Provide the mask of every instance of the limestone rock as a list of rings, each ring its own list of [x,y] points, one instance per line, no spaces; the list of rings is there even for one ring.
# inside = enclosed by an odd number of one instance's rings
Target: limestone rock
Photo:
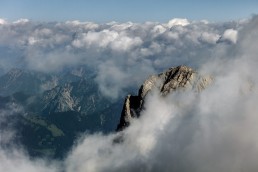
[[[143,84],[139,90],[139,92],[137,96],[128,95],[125,99],[123,108],[120,119],[120,122],[117,127],[117,131],[122,130],[129,125],[132,118],[139,117],[141,111],[144,105],[144,100],[149,91],[151,91],[155,88],[157,88],[162,96],[166,96],[176,90],[185,89],[190,89],[196,92],[200,92],[201,91],[211,84],[212,80],[213,80],[211,76],[201,76],[195,71],[191,68],[186,66],[179,66],[177,67],[173,67],[164,72],[157,75],[150,76]]]

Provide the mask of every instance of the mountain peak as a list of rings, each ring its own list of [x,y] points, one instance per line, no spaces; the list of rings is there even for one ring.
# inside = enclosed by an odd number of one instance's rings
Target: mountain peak
[[[157,75],[153,75],[148,78],[142,85],[137,96],[128,95],[125,99],[123,109],[121,115],[120,122],[117,127],[117,131],[122,130],[130,124],[131,118],[139,117],[142,109],[144,105],[144,101],[147,94],[154,89],[158,89],[161,95],[165,96],[177,90],[185,89],[189,89],[194,91],[199,92],[206,88],[209,84],[210,85],[213,79],[211,76],[204,76],[199,74],[191,68],[183,65],[179,66],[173,67]]]

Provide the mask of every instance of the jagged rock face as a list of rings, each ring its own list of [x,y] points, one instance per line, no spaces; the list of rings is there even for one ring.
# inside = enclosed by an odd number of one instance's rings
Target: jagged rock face
[[[44,109],[49,109],[49,111],[58,112],[74,111],[78,103],[77,103],[71,95],[71,94],[73,87],[69,84],[67,84],[63,87],[56,87],[55,89],[48,91],[46,95],[44,95],[43,99],[46,105],[45,106],[43,109],[44,112]]]
[[[101,96],[102,95],[98,92],[98,88],[96,84],[97,83],[86,81],[88,80],[83,80],[76,82],[68,83],[62,86],[58,86],[51,90],[44,92],[44,93],[41,99],[42,108],[41,111],[45,114],[74,111],[83,114],[88,114],[93,113],[97,111],[103,107],[107,106],[111,104],[108,100]]]
[[[129,125],[132,118],[139,117],[141,111],[144,105],[144,99],[149,92],[156,88],[159,90],[161,95],[165,96],[172,92],[176,90],[185,89],[190,89],[196,92],[199,92],[204,89],[209,85],[210,85],[213,79],[209,76],[201,76],[195,71],[191,68],[186,66],[180,66],[171,68],[164,72],[157,75],[150,76],[143,84],[139,90],[139,92],[137,96],[128,95],[125,99],[123,109],[121,115],[120,122],[117,127],[117,131],[122,130]]]

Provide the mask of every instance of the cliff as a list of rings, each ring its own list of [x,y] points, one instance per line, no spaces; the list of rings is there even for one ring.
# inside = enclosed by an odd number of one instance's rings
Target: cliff
[[[204,89],[211,84],[212,80],[213,80],[211,76],[204,76],[199,74],[191,68],[186,66],[179,66],[177,67],[173,67],[160,74],[150,76],[142,85],[139,90],[138,95],[134,96],[129,94],[125,99],[122,112],[121,113],[120,121],[117,127],[117,131],[120,131],[129,126],[131,118],[140,117],[141,111],[144,107],[144,101],[147,94],[155,88],[159,90],[159,91],[162,96],[166,96],[171,93],[177,90],[183,89],[190,89],[196,92],[199,92]]]

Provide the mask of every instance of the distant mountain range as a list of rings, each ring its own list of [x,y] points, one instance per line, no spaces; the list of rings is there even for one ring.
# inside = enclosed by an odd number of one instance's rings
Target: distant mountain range
[[[72,69],[67,69],[59,73],[52,74],[48,74],[32,71],[26,71],[19,69],[13,69],[0,77],[0,109],[8,109],[11,105],[20,106],[22,111],[15,112],[16,114],[12,116],[14,123],[11,127],[18,129],[16,135],[16,142],[24,146],[32,156],[49,156],[57,158],[63,157],[69,150],[78,136],[83,132],[90,132],[88,133],[99,132],[107,133],[114,131],[118,122],[120,113],[122,109],[122,100],[119,99],[115,101],[107,98],[102,95],[97,85],[94,81],[94,72],[90,70],[87,67],[84,66]],[[8,125],[2,125],[2,129]]]

